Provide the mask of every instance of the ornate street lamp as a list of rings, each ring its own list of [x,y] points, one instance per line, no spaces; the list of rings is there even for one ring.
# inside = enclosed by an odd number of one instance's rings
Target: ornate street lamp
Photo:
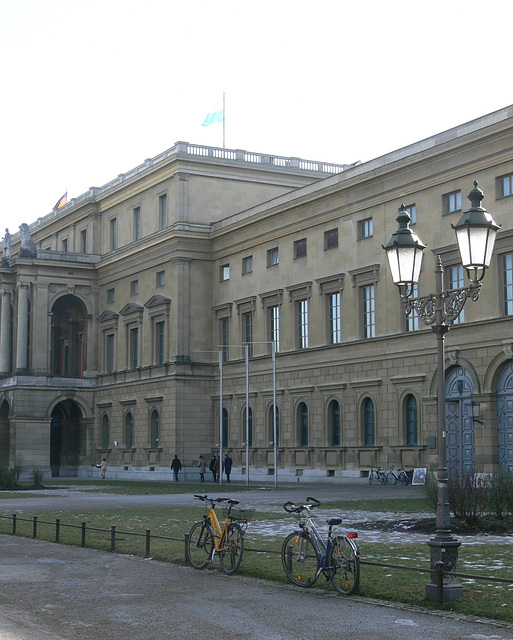
[[[468,298],[477,301],[479,297],[481,282],[490,263],[497,231],[500,227],[481,205],[484,195],[476,180],[468,198],[472,204],[454,227],[462,262],[470,281],[470,286],[459,289],[443,290],[443,268],[440,256],[436,257],[436,293],[425,296],[412,298],[413,286],[418,282],[423,252],[425,246],[409,227],[410,216],[402,205],[397,219],[399,226],[385,249],[394,284],[399,287],[403,305],[407,314],[415,309],[423,323],[432,327],[437,337],[437,361],[438,383],[437,391],[438,443],[438,469],[437,473],[438,495],[436,533],[428,542],[430,549],[431,582],[426,585],[426,597],[431,600],[437,600],[436,572],[438,562],[442,561],[444,570],[443,600],[463,600],[463,588],[453,574],[457,572],[458,548],[461,543],[452,535],[448,495],[448,473],[446,457],[445,404],[445,365],[444,338],[452,323],[460,314]]]

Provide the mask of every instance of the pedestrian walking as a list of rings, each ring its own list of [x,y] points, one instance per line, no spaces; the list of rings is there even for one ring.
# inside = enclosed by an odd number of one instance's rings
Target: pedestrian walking
[[[228,483],[230,483],[230,476],[233,462],[231,458],[228,454],[225,455],[224,464],[224,469]]]
[[[200,455],[199,458],[198,465],[200,478],[200,482],[203,483],[205,482],[205,477],[204,477],[206,470],[206,462],[202,455]]]
[[[171,470],[172,470],[174,474],[174,478],[175,482],[179,482],[178,475],[179,472],[182,468],[181,462],[176,454],[175,454],[174,458],[171,464]]]
[[[209,466],[209,470],[212,472],[214,484],[218,482],[219,474],[219,458],[214,454],[211,459]]]
[[[103,458],[101,463],[100,466],[100,471],[102,479],[105,479],[107,469],[108,465],[106,458]]]

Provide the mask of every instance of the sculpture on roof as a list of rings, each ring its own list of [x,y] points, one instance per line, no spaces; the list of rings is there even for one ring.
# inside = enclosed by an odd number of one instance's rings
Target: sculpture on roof
[[[7,227],[5,230],[5,235],[3,239],[3,258],[2,262],[5,264],[12,259],[12,238]]]
[[[37,251],[34,242],[31,237],[29,228],[26,223],[22,223],[19,228],[20,229],[21,243],[18,258],[35,258],[37,255]]]

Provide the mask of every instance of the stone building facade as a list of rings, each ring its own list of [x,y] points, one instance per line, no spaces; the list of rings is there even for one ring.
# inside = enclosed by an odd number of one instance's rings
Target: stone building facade
[[[483,283],[480,301],[468,303],[446,337],[446,403],[449,464],[458,469],[492,473],[500,465],[513,466],[513,108],[507,108],[369,162],[342,166],[178,143],[171,149],[100,188],[94,188],[29,227],[37,251],[27,257],[18,235],[13,236],[12,253],[0,266],[0,451],[4,464],[21,455],[25,469],[38,464],[58,475],[89,475],[101,457],[109,459],[109,473],[119,477],[166,477],[175,452],[192,474],[199,456],[227,450],[235,462],[234,475],[319,479],[366,475],[371,465],[437,468],[436,339],[416,316],[405,316],[382,249],[397,228],[396,218],[401,203],[409,210],[416,233],[428,245],[418,288],[419,296],[434,290],[435,256],[441,256],[447,289],[466,285],[451,225],[458,222],[475,179],[486,194],[484,204],[501,226],[492,263]],[[480,404],[480,419],[473,418],[472,405]]]

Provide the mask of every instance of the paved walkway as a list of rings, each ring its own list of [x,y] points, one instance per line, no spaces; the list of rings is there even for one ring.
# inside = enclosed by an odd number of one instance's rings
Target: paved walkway
[[[152,560],[107,553],[30,539],[0,535],[0,640],[90,640],[95,637],[113,640],[161,640],[165,639],[196,640],[203,638],[229,640],[329,640],[413,640],[513,640],[513,626],[467,620],[460,616],[431,614],[408,607],[388,606],[357,597],[346,597],[246,578],[170,565]]]

